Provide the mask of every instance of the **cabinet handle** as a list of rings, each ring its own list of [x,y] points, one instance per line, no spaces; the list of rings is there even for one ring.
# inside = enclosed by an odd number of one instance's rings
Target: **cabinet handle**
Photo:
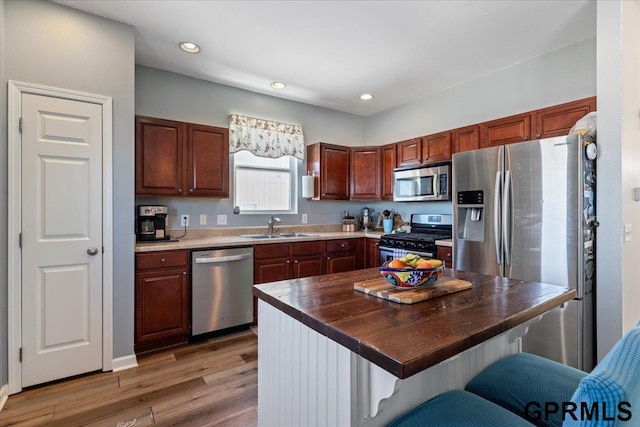
[[[164,263],[165,261],[166,263],[166,259],[165,258],[161,258],[160,261]]]
[[[536,133],[536,138],[540,138],[541,136],[542,135],[538,133],[537,135]]]

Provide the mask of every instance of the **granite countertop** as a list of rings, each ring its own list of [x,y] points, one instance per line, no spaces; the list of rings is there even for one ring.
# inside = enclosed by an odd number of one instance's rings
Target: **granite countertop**
[[[381,277],[376,268],[254,285],[253,292],[255,296],[311,328],[353,351],[399,378],[406,378],[539,316],[573,298],[576,292],[568,288],[545,284],[445,269],[445,276],[470,281],[473,285],[471,289],[409,305],[392,302],[354,290],[354,282]]]
[[[294,237],[265,239],[240,237],[241,234],[264,234],[266,227],[250,228],[194,229],[183,238],[179,238],[178,241],[136,243],[134,252],[149,252],[167,250],[250,246],[260,244],[266,244],[322,240],[330,240],[346,238],[359,238],[363,237],[378,238],[384,234],[382,231],[362,231],[346,232],[338,231],[341,226],[319,226],[314,229],[321,231],[314,231],[313,226],[299,227],[301,226],[279,227],[280,233],[291,233],[300,232],[311,235],[306,237]],[[170,236],[180,235],[180,230],[170,230]]]
[[[445,239],[441,240],[436,240],[435,242],[436,246],[439,246],[452,247],[453,245],[452,239]]]

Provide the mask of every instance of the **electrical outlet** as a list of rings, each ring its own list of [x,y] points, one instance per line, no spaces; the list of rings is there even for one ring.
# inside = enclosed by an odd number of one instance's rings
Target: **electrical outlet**
[[[227,215],[217,215],[217,225],[227,225]]]
[[[200,217],[200,225],[206,225],[207,223],[207,215],[205,214],[201,214]]]
[[[182,214],[181,217],[181,227],[188,227],[189,225],[189,215],[185,214]]]
[[[307,224],[308,220],[308,214],[304,213],[303,212],[301,220],[302,224]]]

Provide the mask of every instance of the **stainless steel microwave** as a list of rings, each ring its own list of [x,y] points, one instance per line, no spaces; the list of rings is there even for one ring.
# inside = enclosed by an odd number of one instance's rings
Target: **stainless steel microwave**
[[[442,201],[451,200],[451,167],[449,163],[443,165],[431,166],[423,165],[413,168],[394,169],[394,201]]]

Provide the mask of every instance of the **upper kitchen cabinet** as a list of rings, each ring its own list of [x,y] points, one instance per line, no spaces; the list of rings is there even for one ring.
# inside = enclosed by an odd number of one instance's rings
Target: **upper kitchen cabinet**
[[[455,153],[473,150],[480,148],[480,125],[472,125],[456,129],[451,131],[453,152]]]
[[[136,196],[183,196],[228,197],[229,154],[228,147],[228,129],[147,117],[136,116]]]
[[[426,163],[439,162],[451,160],[451,131],[447,131],[422,137],[422,163]]]
[[[382,183],[382,189],[381,200],[393,200],[393,171],[396,166],[396,151],[397,147],[395,143],[381,146],[382,158],[382,175],[381,179]]]
[[[142,117],[136,117],[136,195],[156,195],[179,196],[183,195],[184,181],[184,137],[185,128],[182,123],[173,121]]]
[[[483,148],[503,145],[518,142],[526,141],[530,139],[531,123],[531,113],[527,113],[503,118],[480,124],[480,147]]]
[[[534,135],[534,139],[540,139],[568,135],[569,131],[578,120],[587,114],[596,110],[596,98],[592,97],[538,110],[532,112],[531,134]]]
[[[396,143],[397,147],[397,167],[419,164],[422,162],[422,138],[415,138],[409,140],[398,142]]]
[[[381,147],[352,147],[350,155],[351,193],[349,197],[353,200],[381,200],[382,185],[381,181],[382,177]]]
[[[313,200],[350,200],[350,151],[349,147],[342,146],[324,143],[316,143],[311,145],[307,146],[307,170],[316,172],[318,179],[316,183],[315,193]]]

